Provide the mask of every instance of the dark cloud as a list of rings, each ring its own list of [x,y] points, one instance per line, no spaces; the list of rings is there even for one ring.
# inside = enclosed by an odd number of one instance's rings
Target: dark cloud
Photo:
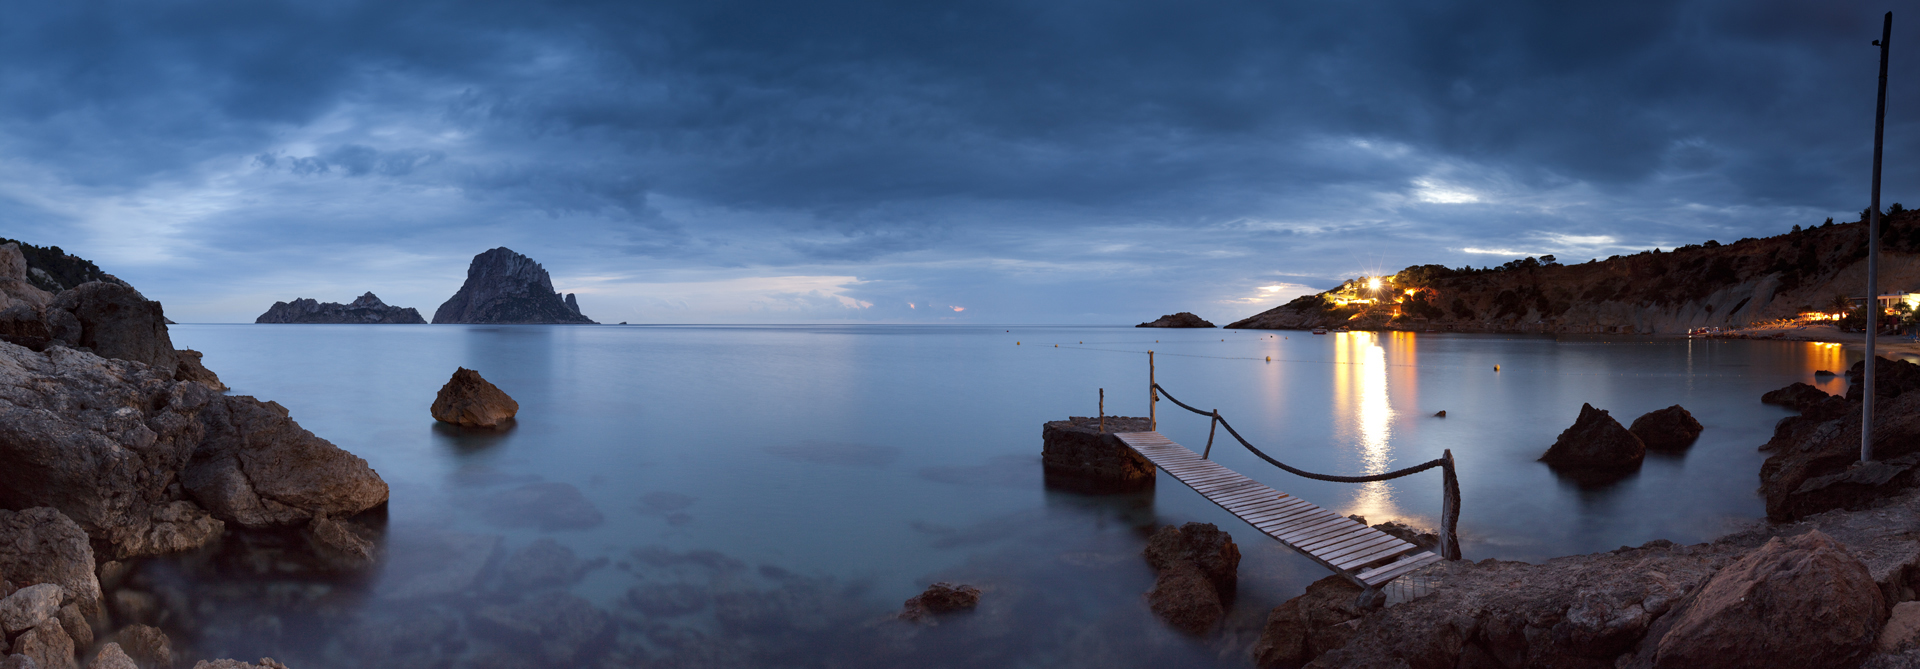
[[[1035,285],[1076,294],[1009,301],[1002,318],[1044,318],[1065,303],[1088,314],[1164,310],[1195,300],[1243,300],[1269,281],[1321,286],[1373,266],[1505,261],[1467,249],[1605,254],[1606,249],[1763,235],[1863,206],[1880,11],[1870,3],[1707,0],[1586,5],[1559,3],[994,2],[920,3],[691,0],[682,2],[57,3],[18,8],[0,28],[0,163],[17,183],[0,194],[11,236],[42,236],[119,262],[151,283],[179,282],[182,299],[219,302],[211,287],[178,277],[206,256],[272,256],[276,261],[223,267],[279,272],[306,263],[288,248],[423,254],[454,275],[473,251],[502,243],[573,257],[581,274],[620,276],[643,266],[863,277],[878,286],[985,302]],[[1920,175],[1898,158],[1920,147],[1914,114],[1920,41],[1896,37],[1888,135],[1890,202]],[[1177,277],[1129,273],[1136,264],[1163,266]],[[1146,294],[1167,305],[1134,306]]]

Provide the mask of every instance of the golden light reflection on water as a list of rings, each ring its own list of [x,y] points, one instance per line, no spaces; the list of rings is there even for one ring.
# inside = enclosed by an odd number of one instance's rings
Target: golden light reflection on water
[[[1823,370],[1833,372],[1834,376],[1818,376],[1813,379],[1812,385],[1829,394],[1844,395],[1847,388],[1845,373],[1848,367],[1845,350],[1840,343],[1815,343],[1805,344],[1804,365],[1809,374]]]
[[[1413,367],[1401,367],[1402,373],[1393,376],[1381,335],[1371,332],[1341,333],[1335,343],[1334,388],[1333,400],[1335,433],[1341,443],[1357,445],[1362,473],[1370,474],[1391,470],[1394,409],[1392,385],[1404,385],[1403,396],[1413,391]],[[1390,485],[1385,482],[1362,483],[1344,513],[1359,513],[1374,522],[1400,517]],[[1412,333],[1391,333],[1384,345],[1393,347],[1397,364],[1411,365],[1414,359],[1415,337]]]

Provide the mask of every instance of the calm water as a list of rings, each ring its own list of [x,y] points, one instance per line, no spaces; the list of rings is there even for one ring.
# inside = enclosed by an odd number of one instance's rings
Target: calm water
[[[277,657],[299,667],[382,665],[368,658],[404,652],[421,666],[540,666],[539,653],[569,653],[477,623],[476,611],[531,602],[541,590],[565,590],[591,601],[614,618],[615,638],[590,640],[592,666],[884,666],[908,663],[936,666],[1240,666],[1267,610],[1327,574],[1168,478],[1151,493],[1096,497],[1046,489],[1038,465],[1043,421],[1096,413],[1097,389],[1106,388],[1109,414],[1146,414],[1146,349],[1158,351],[1158,380],[1183,401],[1220,410],[1246,437],[1289,464],[1327,473],[1379,472],[1424,461],[1452,448],[1461,470],[1465,556],[1531,561],[1664,539],[1699,542],[1764,515],[1756,490],[1761,445],[1785,411],[1757,403],[1760,393],[1852,362],[1840,346],[1802,343],[1347,333],[1334,335],[1116,328],[851,326],[715,327],[176,325],[175,344],[200,350],[233,391],[279,402],[305,427],[368,460],[392,486],[382,564],[362,576],[312,575],[236,548],[271,552],[272,538],[232,538],[224,553],[143,563],[134,584],[195,601],[166,622],[180,643],[206,656]],[[1215,522],[1242,543],[1241,593],[1222,635],[1192,640],[1161,628],[1143,603],[1153,575],[1138,554],[1154,525]],[[1637,474],[1606,486],[1576,485],[1534,462],[1587,401],[1626,422],[1646,411],[1681,403],[1707,427],[1687,454],[1651,457]],[[1215,443],[1220,463],[1337,511],[1430,526],[1441,504],[1438,473],[1361,486],[1308,481],[1277,471],[1229,443]],[[438,427],[426,408],[456,366],[475,368],[521,403],[518,425],[498,436]],[[903,601],[937,579],[973,583],[985,589],[980,610],[925,628],[884,621]],[[513,556],[544,537],[575,552],[585,576],[540,586],[514,575]],[[1160,431],[1196,449],[1206,442],[1207,421],[1162,402]],[[593,507],[563,503],[569,485]]]

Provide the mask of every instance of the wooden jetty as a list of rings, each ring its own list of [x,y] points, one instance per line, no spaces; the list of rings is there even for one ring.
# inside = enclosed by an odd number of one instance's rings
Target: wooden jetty
[[[1117,433],[1113,435],[1159,468],[1270,537],[1298,551],[1363,588],[1362,602],[1371,602],[1381,587],[1394,579],[1442,559],[1440,555],[1267,486],[1219,465],[1154,431]]]

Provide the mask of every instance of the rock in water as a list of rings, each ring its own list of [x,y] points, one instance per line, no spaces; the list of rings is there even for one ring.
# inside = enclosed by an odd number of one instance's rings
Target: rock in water
[[[958,585],[942,582],[931,585],[923,593],[905,601],[903,610],[897,615],[902,619],[916,621],[927,619],[932,615],[973,608],[977,605],[980,595],[979,589],[969,585]]]
[[[1703,427],[1689,412],[1679,405],[1673,405],[1667,408],[1649,412],[1634,420],[1629,430],[1642,441],[1646,448],[1656,450],[1679,450],[1690,446],[1703,431]]]
[[[1717,573],[1650,631],[1642,645],[1641,658],[1651,653],[1653,667],[1723,667],[1799,669],[1805,667],[1857,667],[1871,652],[1888,610],[1882,594],[1865,565],[1824,533],[1814,530],[1794,538],[1776,538]]]
[[[1631,468],[1640,464],[1645,454],[1645,446],[1641,439],[1611,417],[1607,411],[1597,409],[1588,404],[1584,404],[1576,423],[1562,433],[1540,460],[1554,466],[1605,469]]]
[[[1807,408],[1827,399],[1833,396],[1811,385],[1801,382],[1796,382],[1788,386],[1765,393],[1761,399],[1761,403],[1783,406],[1798,411],[1804,412]]]
[[[1175,628],[1193,634],[1202,634],[1213,628],[1223,616],[1235,593],[1240,553],[1228,534],[1208,523],[1188,523],[1182,527],[1164,526],[1152,536],[1144,553],[1147,560],[1159,573],[1154,587],[1147,595],[1151,609]]]
[[[123,651],[118,643],[109,642],[103,646],[95,658],[89,665],[89,669],[144,669]]]
[[[1181,312],[1163,316],[1156,320],[1134,326],[1141,328],[1215,328],[1215,325],[1190,312]]]
[[[193,669],[289,669],[286,665],[271,658],[261,658],[258,664],[248,663],[231,659],[223,659],[207,661],[203,660],[195,664]]]
[[[277,302],[255,320],[256,324],[281,323],[353,324],[427,324],[415,308],[404,308],[387,305],[371,292],[367,292],[348,305],[330,302],[320,303],[312,299],[300,298],[290,302]]]
[[[1256,664],[1261,667],[1296,666],[1310,661],[1327,651],[1344,646],[1353,634],[1355,626],[1342,624],[1360,617],[1366,612],[1354,606],[1362,589],[1336,573],[1308,586],[1304,594],[1289,600],[1270,611],[1262,635],[1251,650]]]
[[[172,649],[170,640],[163,631],[147,625],[135,624],[124,628],[117,634],[118,642],[127,655],[142,669],[169,669],[174,666]]]
[[[316,516],[349,517],[387,502],[389,488],[367,462],[300,427],[283,406],[246,396],[219,396],[206,403],[196,416],[204,437],[181,476],[181,482],[194,499],[220,519],[252,528],[306,524]]]
[[[462,367],[457,370],[439,392],[431,408],[432,416],[439,421],[472,427],[493,428],[513,419],[517,413],[518,405],[516,401],[472,370]]]
[[[470,265],[466,281],[458,292],[436,310],[432,324],[477,323],[566,324],[570,323],[589,324],[595,323],[580,313],[576,302],[561,296],[554,289],[547,271],[532,259],[504,247],[499,247],[477,255]]]
[[[175,379],[182,381],[190,381],[200,383],[216,391],[224,391],[228,389],[210,369],[206,368],[202,362],[203,353],[188,349],[178,349],[176,353],[179,361],[175,373]]]

